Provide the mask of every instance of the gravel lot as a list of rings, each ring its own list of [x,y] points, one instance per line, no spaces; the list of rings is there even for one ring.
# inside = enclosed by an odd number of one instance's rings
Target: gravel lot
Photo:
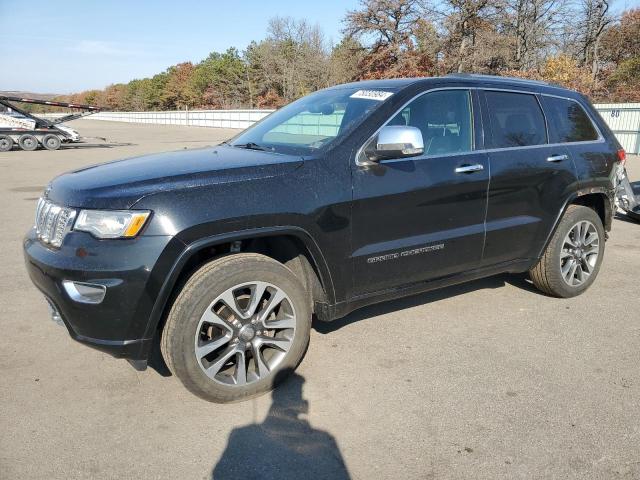
[[[30,282],[23,266],[20,238],[33,222],[35,201],[50,178],[69,169],[138,154],[213,144],[235,133],[231,130],[125,124],[82,120],[74,124],[83,135],[107,137],[107,141],[51,152],[45,151],[0,153],[1,244],[0,312],[0,478],[68,479],[75,478],[292,478],[291,465],[305,465],[306,478],[397,479],[640,478],[640,281],[640,225],[617,218],[598,280],[583,296],[568,300],[548,298],[535,291],[524,277],[500,276],[363,309],[335,323],[315,325],[308,353],[296,376],[274,394],[236,405],[209,404],[189,394],[174,377],[164,377],[153,369],[138,373],[125,363],[71,341],[66,331],[50,321],[44,300]],[[640,179],[640,157],[628,158],[631,180]]]

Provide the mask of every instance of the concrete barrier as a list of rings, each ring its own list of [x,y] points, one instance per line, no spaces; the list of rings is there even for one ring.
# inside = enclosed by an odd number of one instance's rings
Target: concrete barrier
[[[134,123],[175,125],[209,127],[218,128],[235,128],[242,129],[247,128],[271,113],[274,110],[181,110],[177,111],[122,112],[102,112],[86,117],[87,119],[94,120],[112,121]]]

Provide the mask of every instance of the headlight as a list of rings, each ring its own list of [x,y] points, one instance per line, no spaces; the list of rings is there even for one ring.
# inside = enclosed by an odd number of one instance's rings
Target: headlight
[[[96,237],[104,239],[109,238],[128,238],[135,237],[141,230],[150,214],[150,211],[115,211],[81,210],[72,229],[79,231],[84,231],[90,233]]]

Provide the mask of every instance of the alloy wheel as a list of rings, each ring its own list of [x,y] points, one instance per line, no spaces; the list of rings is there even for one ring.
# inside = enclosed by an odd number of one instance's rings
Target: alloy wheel
[[[575,224],[569,231],[565,237],[560,256],[560,261],[561,273],[564,281],[570,286],[574,287],[582,285],[590,276],[593,272],[597,263],[600,252],[600,238],[597,230],[594,224],[589,221],[583,220]]]
[[[293,303],[285,292],[275,285],[265,282],[256,281],[237,285],[228,289],[220,295],[210,304],[201,317],[195,335],[195,354],[197,362],[206,375],[215,381],[226,385],[241,386],[259,381],[267,377],[283,361],[293,342],[296,326],[296,316]]]

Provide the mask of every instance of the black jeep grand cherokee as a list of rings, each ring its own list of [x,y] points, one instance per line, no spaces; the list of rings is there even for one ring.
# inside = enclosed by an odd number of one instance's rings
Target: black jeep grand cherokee
[[[459,75],[440,78],[375,81],[342,85],[315,93],[282,108],[228,142],[212,148],[145,156],[78,170],[53,179],[38,204],[35,225],[24,241],[26,264],[31,277],[74,339],[129,361],[140,370],[146,367],[154,337],[158,339],[166,364],[190,391],[210,401],[238,401],[271,389],[278,371],[298,366],[308,345],[312,314],[328,322],[364,305],[503,272],[530,272],[532,280],[544,293],[564,298],[580,294],[593,283],[601,265],[606,237],[612,220],[615,171],[625,153],[584,96],[548,84],[504,78]]]

